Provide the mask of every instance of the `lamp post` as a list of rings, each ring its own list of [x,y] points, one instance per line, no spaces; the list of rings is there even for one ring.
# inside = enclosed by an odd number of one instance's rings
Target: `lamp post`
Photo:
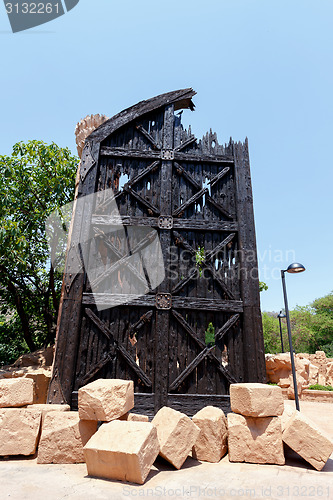
[[[297,386],[296,371],[295,367],[294,354],[293,350],[291,332],[290,321],[288,304],[286,288],[285,279],[285,272],[292,273],[299,273],[305,271],[305,267],[299,263],[291,263],[286,270],[281,270],[281,275],[285,306],[285,311],[287,323],[288,335],[289,344],[290,350],[291,364],[292,368],[293,380],[295,399],[296,408],[299,412],[300,409],[298,391]]]
[[[286,316],[287,315],[283,314],[282,309],[278,315],[280,331],[280,335],[281,343],[282,353],[284,353],[283,339],[282,334],[282,330],[281,319],[286,318]]]

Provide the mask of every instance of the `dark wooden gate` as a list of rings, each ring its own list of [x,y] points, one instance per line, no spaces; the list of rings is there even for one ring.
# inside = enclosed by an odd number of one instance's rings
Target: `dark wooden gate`
[[[265,365],[259,297],[259,290],[248,144],[230,142],[226,146],[219,145],[216,135],[210,132],[199,141],[181,125],[181,113],[175,114],[178,109],[195,108],[191,99],[195,93],[191,88],[165,94],[133,106],[108,120],[87,138],[81,161],[80,197],[112,188],[126,236],[131,228],[146,228],[139,239],[132,244],[132,252],[138,252],[153,240],[158,231],[165,268],[165,278],[157,288],[140,297],[133,297],[129,291],[131,278],[141,280],[137,268],[122,268],[122,262],[130,253],[124,237],[106,231],[115,221],[102,197],[95,205],[88,204],[75,211],[72,241],[83,241],[84,250],[99,264],[94,280],[85,272],[71,273],[71,263],[78,258],[78,248],[69,246],[61,312],[59,318],[55,361],[49,393],[49,403],[66,402],[76,405],[77,390],[83,385],[98,378],[121,378],[134,380],[136,410],[151,414],[165,404],[191,414],[209,403],[227,409],[229,384],[235,382],[265,380]],[[92,286],[104,282],[103,293],[92,294]],[[105,277],[112,278],[112,290],[105,289]],[[98,311],[97,303],[104,304],[105,309]],[[215,340],[208,334],[215,331]]]

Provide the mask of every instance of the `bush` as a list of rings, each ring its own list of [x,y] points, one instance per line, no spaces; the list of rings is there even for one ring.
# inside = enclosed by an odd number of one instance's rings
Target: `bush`
[[[333,387],[329,385],[328,386],[324,386],[319,384],[315,384],[310,386],[309,385],[309,389],[314,390],[329,391],[333,391]]]

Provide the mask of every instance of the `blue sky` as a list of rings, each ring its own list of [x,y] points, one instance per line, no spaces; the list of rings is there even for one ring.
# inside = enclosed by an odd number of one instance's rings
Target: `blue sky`
[[[220,142],[249,138],[257,237],[261,276],[270,288],[261,294],[262,310],[279,310],[282,306],[282,293],[279,269],[286,267],[294,258],[306,265],[306,273],[286,278],[291,307],[304,305],[333,290],[332,247],[332,187],[333,183],[331,141],[333,109],[333,3],[329,0],[314,1],[256,0],[157,1],[145,0],[80,0],[79,4],[64,16],[40,27],[12,35],[4,7],[0,7],[1,115],[0,154],[9,154],[13,144],[19,140],[39,139],[75,149],[74,130],[76,122],[88,114],[103,113],[110,116],[139,101],[167,91],[191,86],[199,93],[195,97],[196,111],[183,113],[185,125],[191,124],[196,137],[201,137],[210,127],[217,132]]]

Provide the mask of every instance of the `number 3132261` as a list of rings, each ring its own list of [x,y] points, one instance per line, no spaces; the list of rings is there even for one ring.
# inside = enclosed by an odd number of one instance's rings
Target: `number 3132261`
[[[50,3],[38,3],[28,2],[20,4],[18,3],[12,3],[8,2],[6,5],[7,14],[13,14],[11,13],[22,14],[49,14],[53,13],[57,14],[60,12],[60,8],[59,3],[54,4]]]

